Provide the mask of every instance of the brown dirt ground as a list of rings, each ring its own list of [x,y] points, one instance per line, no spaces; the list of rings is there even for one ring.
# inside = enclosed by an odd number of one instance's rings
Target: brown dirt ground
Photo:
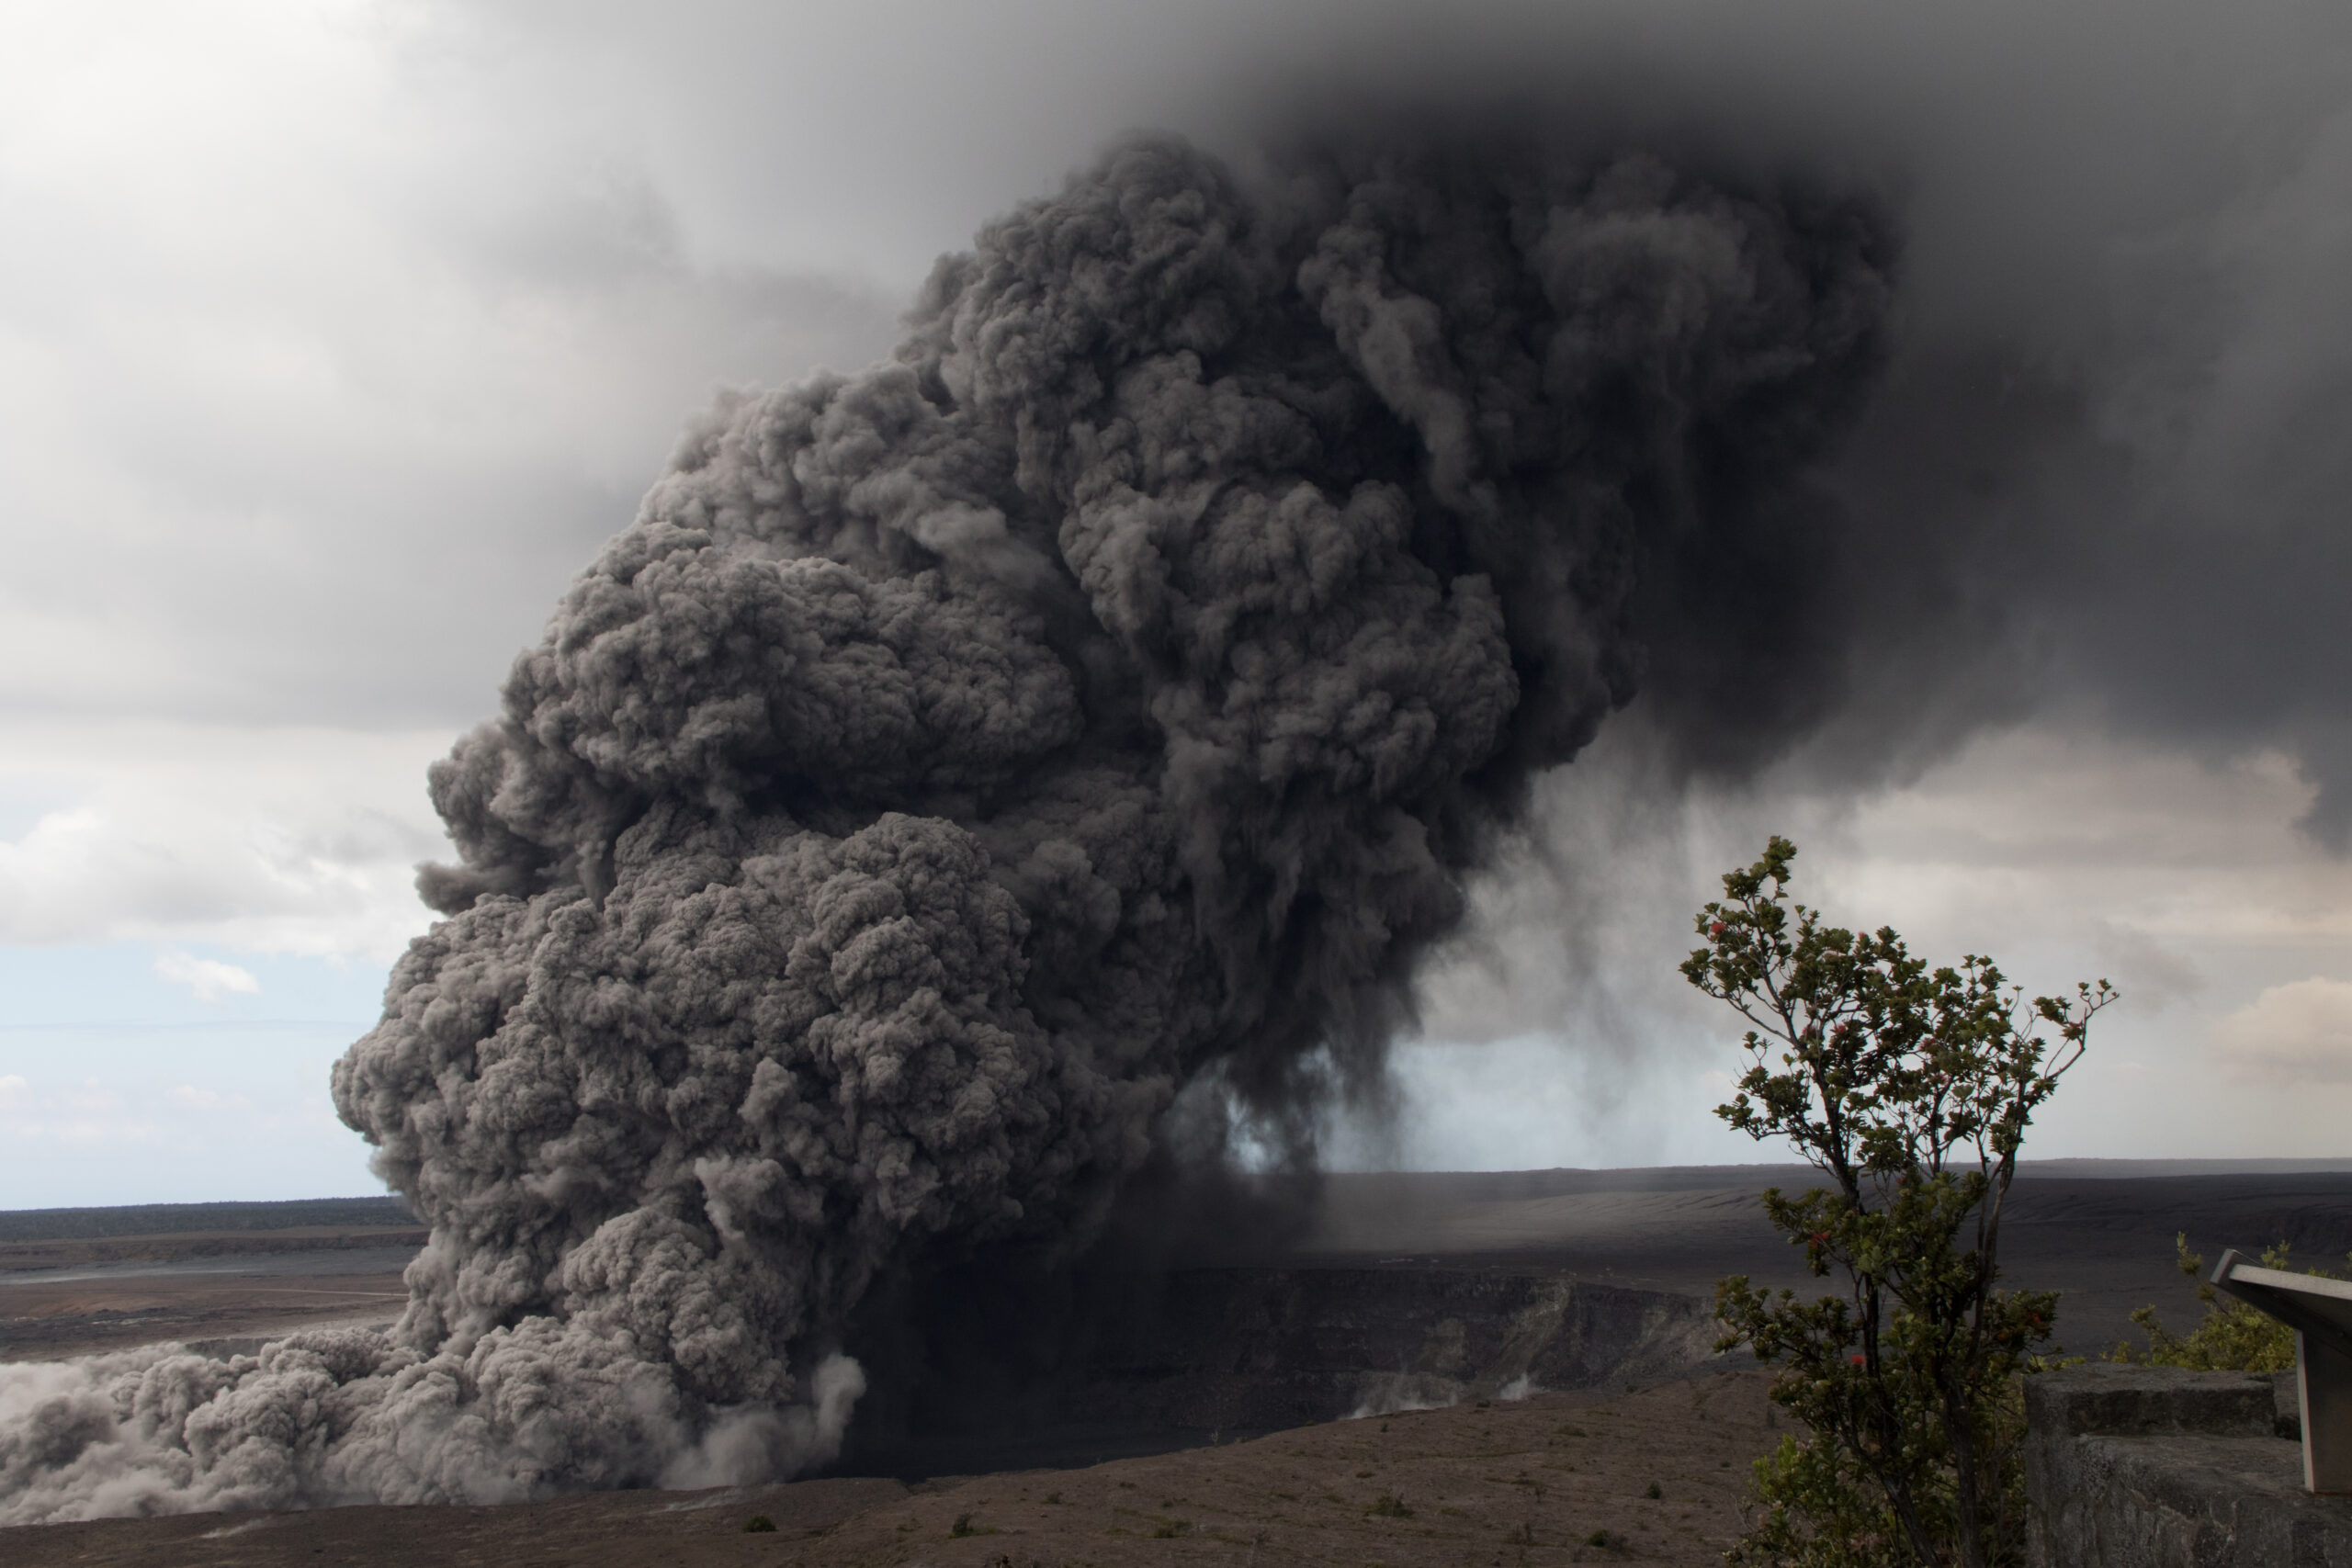
[[[46,1359],[118,1349],[160,1341],[278,1336],[299,1328],[353,1322],[380,1323],[397,1316],[407,1298],[399,1272],[334,1273],[333,1258],[354,1250],[421,1247],[428,1235],[423,1227],[300,1227],[270,1232],[193,1232],[150,1235],[0,1243],[0,1273],[149,1262],[168,1265],[193,1259],[249,1258],[264,1272],[127,1274],[61,1280],[0,1279],[0,1359]],[[325,1271],[306,1272],[314,1262]]]
[[[1348,1563],[1406,1568],[1628,1562],[1712,1567],[1741,1527],[1740,1499],[1751,1461],[1776,1441],[1761,1372],[1742,1371],[1614,1394],[1570,1393],[1324,1424],[1244,1442],[1067,1471],[1033,1471],[904,1486],[895,1481],[842,1479],[694,1494],[628,1492],[501,1507],[340,1508],[292,1514],[208,1515],[0,1529],[0,1559],[14,1568],[282,1568],[356,1562],[385,1568],[478,1564],[521,1568],[1124,1568],[1127,1565]],[[744,1523],[763,1513],[778,1527],[773,1533],[745,1533]]]
[[[430,1232],[422,1225],[370,1227],[305,1226],[262,1232],[240,1231],[177,1232],[160,1235],[0,1242],[0,1272],[64,1268],[135,1260],[165,1261],[187,1258],[326,1252],[401,1246],[421,1248]]]
[[[234,1276],[0,1285],[0,1359],[23,1360],[62,1358],[163,1341],[281,1335],[294,1329],[345,1322],[384,1323],[397,1316],[408,1299],[400,1274],[260,1279]]]

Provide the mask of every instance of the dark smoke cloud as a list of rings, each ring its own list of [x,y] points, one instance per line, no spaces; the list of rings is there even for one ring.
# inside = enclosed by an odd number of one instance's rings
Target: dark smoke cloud
[[[2063,12],[1972,41],[1940,72],[1909,62],[1891,73],[1922,102],[1908,112],[1878,109],[1912,175],[1910,265],[1887,376],[1831,477],[1860,528],[1835,551],[1851,615],[1813,740],[1817,775],[1851,789],[1950,752],[1988,724],[2037,723],[2220,760],[2273,748],[2296,758],[2315,795],[2305,826],[2321,847],[2341,853],[2352,823],[2352,646],[2334,632],[2352,589],[2352,240],[2340,198],[2352,172],[2352,18],[2329,6],[2259,6],[2233,14],[2153,11],[2140,30],[2097,11]]]
[[[1777,764],[1810,792],[1850,799],[1950,754],[1989,728],[2030,724],[2221,761],[2270,749],[2296,758],[2315,795],[2306,824],[2317,845],[2340,854],[2352,831],[2352,643],[2334,632],[2352,587],[2352,231],[2342,205],[2352,160],[2352,12],[2293,0],[2217,8],[2154,0],[2123,17],[2109,7],[1988,3],[1931,11],[1805,0],[1768,7],[1593,1],[1554,7],[1374,6],[1363,26],[1328,28],[1333,65],[1269,36],[1270,63],[1213,100],[1256,136],[1294,122],[1292,103],[1412,101],[1605,104],[1623,121],[1663,128],[1693,118],[1834,163],[1879,166],[1900,195],[1907,235],[1902,291],[1886,323],[1887,370],[1851,435],[1823,469],[1842,507],[1768,559],[1803,590],[1795,599],[1710,591],[1690,574],[1653,571],[1644,590],[1681,599],[1685,619],[1745,620],[1728,656],[1659,636],[1630,719],[1654,727],[1666,789],[1694,777],[1740,789]],[[1670,848],[1647,842],[1580,875],[1641,877]]]
[[[938,265],[891,364],[721,404],[514,668],[500,713],[432,771],[431,791],[463,859],[421,880],[443,919],[395,968],[383,1021],[335,1068],[335,1103],[434,1231],[392,1335],[302,1336],[232,1364],[152,1352],[42,1373],[0,1425],[0,1496],[10,1520],[190,1506],[519,1496],[556,1487],[775,1474],[832,1452],[863,1374],[839,1355],[881,1275],[998,1241],[1083,1246],[1185,1086],[1211,1077],[1246,1118],[1300,1155],[1317,1092],[1374,1087],[1418,960],[1463,917],[1462,880],[1523,810],[1533,774],[1571,759],[1648,678],[1697,738],[1744,725],[1747,747],[1811,717],[1794,699],[1839,645],[1783,633],[1823,609],[1821,560],[1852,525],[1815,476],[1881,370],[1896,246],[1883,206],[1866,188],[1661,140],[1436,126],[1292,144],[1239,175],[1181,142],[1135,141]]]

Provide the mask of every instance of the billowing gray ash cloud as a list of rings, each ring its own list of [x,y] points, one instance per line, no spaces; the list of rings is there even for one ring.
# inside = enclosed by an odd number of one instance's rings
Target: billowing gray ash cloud
[[[550,1489],[783,1472],[831,1452],[862,1374],[838,1355],[884,1270],[1004,1239],[1082,1247],[1182,1089],[1207,1076],[1272,1137],[1295,1137],[1319,1084],[1372,1085],[1418,958],[1461,917],[1462,881],[1520,808],[1532,772],[1571,760],[1664,648],[1677,666],[1765,681],[1805,653],[1754,636],[1839,525],[1807,478],[1871,388],[1891,288],[1892,226],[1866,192],[1589,138],[1464,134],[1319,144],[1241,177],[1183,144],[1133,142],[937,267],[894,362],[722,405],[514,665],[500,716],[461,741],[430,783],[463,860],[422,879],[442,919],[396,967],[383,1021],[335,1068],[335,1102],[435,1232],[392,1335],[301,1336],[233,1365],[153,1355],[88,1363],[0,1422],[0,1495],[11,1519],[203,1506],[504,1497]]]

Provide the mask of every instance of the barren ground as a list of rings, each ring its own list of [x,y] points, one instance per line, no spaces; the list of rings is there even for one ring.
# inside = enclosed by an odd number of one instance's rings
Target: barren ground
[[[1810,1288],[1794,1255],[1763,1223],[1754,1194],[1773,1180],[1800,1189],[1815,1179],[1803,1168],[1741,1167],[1601,1171],[1340,1176],[1327,1179],[1312,1224],[1291,1261],[1350,1265],[1540,1268],[1574,1279],[1706,1296],[1721,1275],[1744,1271],[1762,1283]],[[424,1235],[422,1228],[377,1224],[0,1242],[0,1359],[45,1359],[156,1341],[257,1337],[329,1323],[388,1321],[404,1300],[398,1269]],[[2018,1180],[2003,1248],[2008,1284],[2060,1290],[2059,1334],[2066,1350],[2098,1354],[2130,1332],[2129,1311],[2154,1303],[2173,1321],[2194,1320],[2194,1289],[2172,1269],[2173,1235],[2182,1230],[2211,1262],[2225,1246],[2249,1251],[2288,1238],[2301,1258],[2340,1263],[2352,1247],[2352,1171],[2199,1168],[2189,1162],[2056,1161],[2028,1164]]]
[[[1761,1374],[1740,1371],[1614,1394],[1564,1394],[1316,1425],[1250,1441],[1065,1471],[1034,1471],[907,1485],[876,1478],[697,1493],[625,1492],[496,1508],[341,1508],[293,1514],[210,1515],[0,1529],[0,1559],[14,1568],[284,1568],[357,1562],[375,1568],[671,1568],[790,1564],[814,1568],[1069,1568],[1142,1564],[1495,1565],[1627,1562],[1712,1567],[1740,1528],[1739,1500],[1749,1461],[1775,1441]],[[744,1532],[756,1514],[775,1523],[774,1532]]]
[[[1747,1463],[1771,1444],[1759,1374],[1741,1372],[1661,1384],[1634,1394],[1572,1393],[1298,1428],[1251,1441],[1071,1469],[922,1483],[842,1478],[728,1493],[617,1493],[493,1508],[344,1508],[298,1514],[190,1516],[0,1529],[0,1562],[14,1568],[62,1565],[535,1564],[620,1568],[736,1563],[1015,1568],[1152,1563],[1520,1564],[1619,1560],[1712,1564],[1735,1532]],[[1725,1272],[1804,1286],[1792,1255],[1760,1222],[1753,1193],[1771,1179],[1802,1186],[1805,1173],[1749,1168],[1334,1178],[1292,1265],[1543,1269],[1577,1279],[1702,1295]],[[0,1359],[40,1359],[157,1340],[221,1341],[334,1322],[387,1322],[403,1299],[398,1269],[423,1233],[367,1225],[0,1242]],[[2169,1262],[2176,1230],[2208,1255],[2290,1238],[2300,1258],[2335,1262],[2352,1246],[2352,1172],[2098,1168],[2061,1161],[2020,1178],[2004,1250],[2011,1283],[2063,1290],[2059,1328],[2070,1349],[2099,1351],[2126,1329],[2129,1308],[2151,1301],[2184,1326],[2196,1314],[2193,1290]],[[775,1520],[775,1532],[743,1532],[755,1513]],[[1370,1512],[1385,1494],[1404,1511]]]
[[[269,1232],[195,1233],[0,1243],[0,1359],[53,1359],[170,1339],[193,1341],[263,1337],[338,1322],[381,1322],[396,1315],[406,1298],[400,1272],[426,1236],[422,1227],[305,1228]]]

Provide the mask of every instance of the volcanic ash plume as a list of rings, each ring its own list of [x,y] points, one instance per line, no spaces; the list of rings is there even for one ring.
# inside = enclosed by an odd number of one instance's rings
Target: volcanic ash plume
[[[1792,180],[1706,174],[1652,153],[1440,139],[1275,158],[1248,181],[1182,144],[1135,143],[939,264],[891,364],[723,404],[514,667],[500,713],[432,771],[431,791],[463,858],[421,878],[442,919],[395,968],[383,1020],[335,1068],[335,1103],[434,1231],[392,1333],[301,1334],[232,1363],[152,1351],[10,1372],[0,1391],[0,1507],[10,1521],[209,1506],[507,1498],[564,1488],[785,1474],[832,1453],[863,1374],[838,1352],[880,1272],[1001,1239],[1081,1247],[1182,1087],[1212,1072],[1240,1112],[1280,1137],[1320,1084],[1374,1085],[1416,959],[1461,916],[1460,878],[1521,805],[1531,771],[1566,761],[1636,689],[1651,643],[1718,635],[1670,608],[1722,595],[1670,590],[1806,530],[1806,470],[1865,392],[1877,362],[1892,242],[1869,199]]]

